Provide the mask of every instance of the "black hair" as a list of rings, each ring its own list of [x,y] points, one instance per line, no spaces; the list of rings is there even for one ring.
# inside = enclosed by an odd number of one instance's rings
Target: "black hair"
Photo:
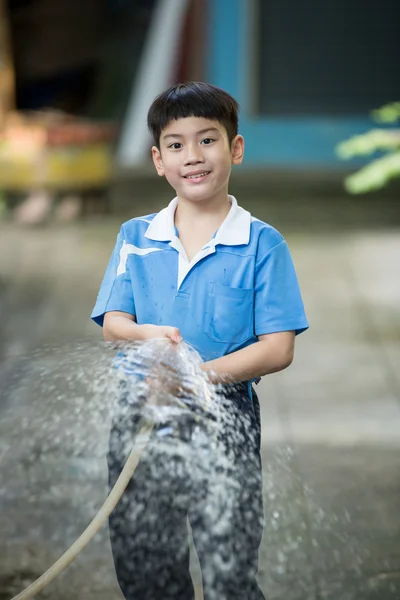
[[[200,117],[220,122],[226,129],[230,143],[238,132],[238,120],[239,104],[229,93],[208,83],[191,81],[177,84],[158,95],[154,100],[148,112],[147,123],[154,140],[155,145],[159,147],[160,136],[163,129],[173,120],[189,117]]]

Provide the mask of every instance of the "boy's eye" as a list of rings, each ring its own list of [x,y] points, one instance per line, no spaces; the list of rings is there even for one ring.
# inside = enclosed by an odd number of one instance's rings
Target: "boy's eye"
[[[182,145],[182,144],[177,142],[175,142],[171,144],[167,147],[170,148],[174,149],[178,149],[183,146]]]
[[[210,138],[206,138],[202,140],[202,143],[206,145],[212,144],[211,143],[216,140]]]

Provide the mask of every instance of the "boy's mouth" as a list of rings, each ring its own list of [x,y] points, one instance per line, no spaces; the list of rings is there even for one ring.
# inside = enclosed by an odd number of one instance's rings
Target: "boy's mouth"
[[[204,171],[197,170],[199,171],[195,171],[191,172],[184,176],[184,178],[194,183],[198,183],[203,181],[210,172],[211,171],[207,171],[203,170]]]

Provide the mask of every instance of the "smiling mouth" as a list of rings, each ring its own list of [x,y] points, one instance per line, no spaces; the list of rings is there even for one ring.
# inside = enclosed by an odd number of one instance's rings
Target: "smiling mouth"
[[[205,171],[185,176],[183,177],[186,178],[186,179],[195,181],[197,180],[201,180],[211,172],[207,171]]]

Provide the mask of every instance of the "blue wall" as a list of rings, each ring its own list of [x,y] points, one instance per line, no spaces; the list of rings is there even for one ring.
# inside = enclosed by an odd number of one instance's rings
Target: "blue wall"
[[[246,0],[209,0],[210,30],[207,64],[208,81],[226,90],[234,96],[241,105],[240,122],[240,132],[245,138],[246,143],[245,164],[252,166],[268,165],[282,167],[317,167],[342,168],[350,163],[344,163],[335,156],[334,149],[337,143],[349,137],[367,131],[374,123],[365,115],[356,115],[352,117],[324,118],[319,116],[303,118],[269,118],[252,116],[249,106],[252,74],[249,33],[250,29],[249,22],[250,17],[249,4]]]

